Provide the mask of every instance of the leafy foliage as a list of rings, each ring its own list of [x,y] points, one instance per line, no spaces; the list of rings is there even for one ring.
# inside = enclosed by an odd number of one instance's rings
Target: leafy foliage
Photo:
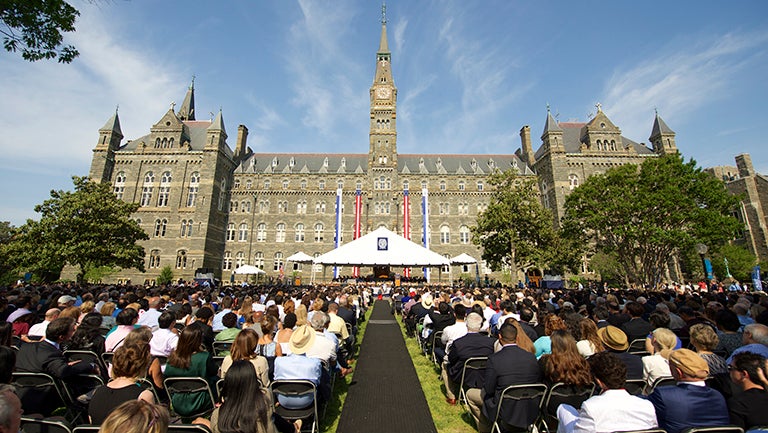
[[[677,252],[692,249],[695,244],[720,245],[728,241],[740,227],[739,221],[730,214],[741,198],[729,194],[722,182],[697,169],[695,161],[684,162],[678,154],[648,160],[640,166],[626,165],[610,169],[603,175],[592,176],[570,194],[565,203],[565,215],[562,221],[563,231],[569,238],[603,253],[616,256],[619,266],[618,271],[625,281],[653,285],[659,283],[669,261]]]
[[[40,221],[29,220],[16,231],[12,239],[6,246],[6,254],[17,271],[31,271],[44,281],[56,280],[66,262],[80,267],[77,281],[81,281],[90,270],[103,267],[136,268],[144,272],[144,249],[136,243],[149,237],[130,216],[139,206],[135,203],[127,203],[117,199],[111,191],[110,185],[93,182],[84,177],[73,177],[75,192],[51,191],[51,198],[34,208],[41,216]]]
[[[75,22],[80,12],[64,0],[1,0],[0,5],[0,32],[3,36],[3,44],[5,49],[10,52],[20,51],[23,58],[32,62],[40,60],[58,58],[59,63],[69,63],[80,54],[73,45],[63,45],[63,33],[75,31]]]
[[[534,265],[545,266],[554,261],[554,254],[559,239],[553,225],[553,214],[541,205],[538,196],[538,191],[535,181],[524,178],[511,171],[494,173],[488,181],[495,189],[486,211],[479,215],[476,226],[472,227],[473,243],[483,247],[482,258],[487,261],[491,269],[498,270],[505,266],[509,266],[513,276],[517,276],[517,269],[530,267]]]
[[[160,273],[157,278],[158,285],[163,285],[168,284],[172,282],[174,278],[173,272],[170,266],[166,265],[161,269]]]
[[[752,269],[757,263],[757,257],[746,248],[736,245],[726,244],[717,248],[711,255],[711,259],[714,273],[719,280],[725,279],[727,274],[725,266],[726,257],[728,261],[728,269],[732,277],[742,282],[746,281],[751,282],[751,273]]]

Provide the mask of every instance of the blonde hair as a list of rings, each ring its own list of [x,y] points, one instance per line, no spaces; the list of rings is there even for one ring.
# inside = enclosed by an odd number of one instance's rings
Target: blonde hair
[[[297,318],[296,327],[304,325],[308,324],[307,323],[307,316],[308,314],[306,306],[303,304],[301,304],[296,308],[295,313]]]
[[[690,335],[690,341],[698,351],[704,350],[705,351],[712,351],[719,345],[719,338],[718,336],[711,326],[702,323],[691,326],[689,331]]]
[[[138,399],[136,400],[131,400],[121,404],[110,413],[101,425],[98,433],[166,433],[170,421],[170,417],[167,409],[160,405],[149,403],[143,400]]]
[[[116,306],[116,304],[112,302],[107,302],[102,305],[100,312],[101,316],[111,316],[115,310]]]
[[[94,311],[95,305],[96,304],[92,301],[84,301],[80,306],[80,311],[82,315],[89,313]]]
[[[659,353],[663,358],[668,359],[670,354],[677,344],[677,336],[670,330],[666,328],[657,328],[652,332],[653,338],[653,344]]]

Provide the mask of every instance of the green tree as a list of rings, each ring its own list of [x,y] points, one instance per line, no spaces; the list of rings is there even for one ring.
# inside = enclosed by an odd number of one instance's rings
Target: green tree
[[[703,172],[692,159],[685,163],[680,155],[670,155],[649,159],[640,166],[626,165],[610,169],[603,175],[592,176],[570,194],[565,203],[565,214],[561,223],[566,236],[594,250],[616,256],[619,267],[618,272],[627,283],[658,285],[670,260],[681,251],[691,250],[699,242],[709,245],[720,245],[732,238],[741,225],[731,213],[741,198],[729,194],[722,182]]]
[[[0,221],[0,286],[7,285],[14,282],[19,275],[14,270],[9,259],[7,249],[7,245],[10,241],[15,229],[9,221]]]
[[[728,269],[733,278],[742,282],[751,282],[751,272],[753,267],[758,264],[756,256],[747,249],[738,245],[724,244],[711,253],[711,259],[714,273],[719,280],[725,279],[727,275],[724,258],[728,260]]]
[[[85,274],[93,269],[104,267],[136,268],[144,272],[144,249],[136,242],[149,238],[136,222],[129,217],[137,210],[139,204],[123,202],[115,197],[109,184],[92,182],[85,177],[73,177],[75,191],[51,191],[51,198],[34,208],[41,216],[40,221],[29,220],[17,230],[6,248],[16,271],[31,271],[44,281],[58,278],[65,263],[79,266],[78,281],[83,281]]]
[[[168,284],[172,282],[174,278],[173,272],[170,266],[167,265],[162,268],[158,277],[157,276],[157,281],[158,285],[163,285]]]
[[[473,243],[483,247],[482,257],[492,269],[497,270],[509,265],[511,275],[516,278],[518,269],[524,269],[534,265],[546,266],[553,261],[557,242],[557,234],[553,226],[553,217],[551,212],[542,206],[538,196],[538,191],[535,181],[522,177],[511,171],[494,173],[489,180],[489,184],[495,188],[486,210],[479,215],[476,226],[472,227]]]
[[[80,12],[66,1],[60,0],[1,0],[0,5],[0,32],[3,36],[3,46],[9,52],[15,52],[20,51],[23,58],[32,62],[40,60],[58,58],[59,63],[69,63],[80,54],[73,45],[64,45],[63,38],[63,33],[75,31],[75,22]]]

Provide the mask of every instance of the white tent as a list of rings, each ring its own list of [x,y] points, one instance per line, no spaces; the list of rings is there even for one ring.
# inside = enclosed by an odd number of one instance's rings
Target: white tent
[[[477,263],[477,260],[465,253],[463,253],[459,255],[450,259],[451,263],[454,264],[472,264]]]
[[[257,267],[253,265],[243,265],[239,267],[234,271],[235,274],[244,275],[265,274],[266,272]]]
[[[450,261],[446,258],[403,237],[385,228],[381,227],[357,239],[339,247],[314,259],[315,264],[339,266],[385,266],[408,267],[421,267],[450,266]]]
[[[302,252],[298,252],[288,257],[286,260],[287,261],[298,263],[312,263],[313,259],[313,257],[308,255],[308,254]]]

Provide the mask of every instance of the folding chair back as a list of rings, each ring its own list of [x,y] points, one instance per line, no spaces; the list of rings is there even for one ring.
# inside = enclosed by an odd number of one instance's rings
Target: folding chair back
[[[504,418],[503,414],[509,412],[506,407],[511,404],[515,405],[514,411],[519,414],[522,410],[524,413],[526,427],[535,425],[539,420],[539,415],[542,404],[547,393],[547,386],[544,384],[523,384],[521,385],[513,385],[504,389],[499,399],[499,402],[492,426],[492,432],[502,433],[504,431],[509,429],[510,424]]]
[[[579,409],[582,403],[591,397],[594,392],[595,384],[592,383],[586,386],[579,386],[562,383],[556,383],[549,389],[543,406],[544,418],[550,428],[556,430],[558,422],[557,413],[557,409],[560,404],[568,404],[574,408]]]
[[[651,354],[646,350],[645,343],[646,340],[644,339],[636,339],[631,342],[629,346],[628,351],[630,354],[634,354],[640,356],[645,356]]]
[[[318,395],[316,386],[313,382],[306,380],[274,380],[270,385],[270,389],[275,397],[275,413],[285,419],[291,421],[300,419],[304,420],[308,418],[312,418],[311,428],[311,432],[314,433],[319,422],[318,409]],[[284,404],[278,404],[281,397],[287,399],[299,397],[305,397],[312,394],[312,403],[303,408],[291,409],[287,408]]]
[[[465,404],[467,403],[466,391],[468,387],[465,389],[465,379],[467,379],[469,374],[482,374],[486,367],[488,357],[473,357],[467,359],[464,363],[461,378],[459,392],[459,399],[460,403]]]
[[[627,379],[625,383],[625,389],[629,394],[637,396],[642,395],[644,389],[646,384],[643,379]]]
[[[25,433],[73,433],[69,426],[69,425],[62,421],[58,420],[42,419],[22,417],[20,426],[22,431]]]
[[[676,382],[673,377],[669,376],[661,376],[654,381],[650,388],[647,389],[647,394],[651,394],[656,388],[664,386],[675,386]]]
[[[698,427],[694,427],[683,430],[683,433],[703,433],[707,432],[716,433],[744,433],[744,430],[740,427],[732,425],[722,426]]]
[[[171,404],[171,410],[184,419],[204,416],[213,411],[216,401],[209,384],[205,379],[198,377],[172,377],[164,379],[164,387],[169,397]]]
[[[100,426],[98,425],[80,425],[73,428],[72,433],[98,433]]]
[[[24,409],[27,414],[39,414],[45,416],[50,416],[55,409],[66,406],[66,402],[64,392],[57,381],[51,376],[44,373],[22,372],[12,372],[12,384],[15,388]]]
[[[88,363],[92,363],[96,364],[99,368],[102,378],[108,379],[109,375],[106,363],[103,360],[99,355],[92,351],[80,350],[68,350],[63,353],[68,361],[79,361]]]
[[[226,356],[230,351],[233,341],[213,341],[213,347],[214,355],[219,356]]]

